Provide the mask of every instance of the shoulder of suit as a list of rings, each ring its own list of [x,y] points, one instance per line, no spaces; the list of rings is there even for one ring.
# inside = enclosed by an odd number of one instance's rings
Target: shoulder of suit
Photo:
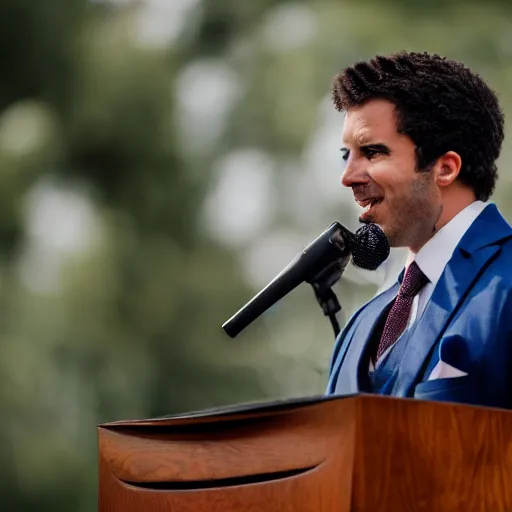
[[[512,289],[512,227],[511,230],[511,237],[502,240],[498,242],[500,249],[491,265],[490,264],[489,270],[494,273],[499,277],[501,282]]]

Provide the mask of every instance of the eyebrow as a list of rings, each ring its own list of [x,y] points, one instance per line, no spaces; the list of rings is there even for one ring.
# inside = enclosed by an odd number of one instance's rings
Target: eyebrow
[[[391,153],[391,149],[386,144],[382,143],[376,143],[370,144],[372,143],[368,144],[360,145],[360,149],[367,148],[371,148],[379,151],[385,154],[389,154]]]
[[[368,144],[363,144],[359,146],[359,149],[373,149],[388,155],[391,153],[391,149],[386,144],[382,143],[366,143]],[[345,147],[340,147],[340,151],[344,153],[351,151],[349,149]]]

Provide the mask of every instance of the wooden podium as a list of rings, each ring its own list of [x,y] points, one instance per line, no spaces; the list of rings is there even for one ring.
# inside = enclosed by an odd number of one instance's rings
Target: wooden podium
[[[116,422],[99,426],[99,512],[324,512],[363,511],[396,512],[512,511],[512,412],[494,409],[369,395],[358,395],[349,397],[319,397],[225,408],[159,419]]]

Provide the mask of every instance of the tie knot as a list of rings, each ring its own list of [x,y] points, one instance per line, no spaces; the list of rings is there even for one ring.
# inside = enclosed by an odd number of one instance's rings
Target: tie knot
[[[429,281],[429,280],[419,267],[414,260],[409,266],[405,274],[401,285],[400,290],[401,295],[409,297],[414,297]]]

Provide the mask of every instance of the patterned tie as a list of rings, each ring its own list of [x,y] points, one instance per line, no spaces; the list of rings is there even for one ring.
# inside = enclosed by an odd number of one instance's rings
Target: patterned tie
[[[376,360],[378,360],[385,351],[396,342],[407,326],[414,298],[429,281],[414,260],[408,268],[405,274],[396,298],[395,302],[390,311],[387,318],[378,347]]]

